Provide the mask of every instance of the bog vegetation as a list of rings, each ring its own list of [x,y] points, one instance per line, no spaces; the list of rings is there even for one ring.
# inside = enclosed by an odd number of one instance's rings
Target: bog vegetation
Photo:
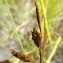
[[[39,60],[39,63],[51,63],[52,59],[55,54],[55,53],[58,48],[62,48],[63,50],[62,41],[62,34],[63,36],[61,29],[62,25],[59,25],[60,22],[63,23],[63,3],[62,5],[63,0],[59,1],[61,0],[29,0],[31,1],[25,0],[0,0],[0,29],[6,29],[6,33],[2,34],[2,36],[0,38],[0,46],[2,46],[3,42],[4,44],[6,40],[10,40],[11,38],[11,40],[15,39],[19,44],[21,51],[21,52],[14,50],[12,50],[12,48],[10,53],[14,55],[12,56],[15,56],[14,60],[17,57],[16,61],[13,63],[19,63],[19,61],[30,62],[34,63],[38,62]],[[31,25],[29,29],[28,30],[29,34],[23,35],[23,34],[27,33],[26,31],[21,33],[21,28],[23,31],[22,27],[27,28],[25,27],[29,27],[30,26],[26,26],[29,25],[31,22],[35,23]],[[8,60],[10,61],[11,63],[12,61],[12,59],[14,58]],[[37,60],[38,57],[38,61]]]

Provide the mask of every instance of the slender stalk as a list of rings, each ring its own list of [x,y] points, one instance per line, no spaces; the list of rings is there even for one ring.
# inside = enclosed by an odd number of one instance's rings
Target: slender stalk
[[[39,49],[40,61],[40,63],[43,63],[42,58],[42,54],[41,47],[40,45]]]

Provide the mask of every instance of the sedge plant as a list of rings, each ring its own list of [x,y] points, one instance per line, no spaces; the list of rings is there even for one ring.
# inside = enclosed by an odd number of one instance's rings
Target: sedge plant
[[[5,9],[9,9],[7,10],[8,12],[9,13],[6,15],[4,12],[4,16],[2,11],[0,8],[1,11],[0,16],[2,16],[4,17],[7,16],[8,15],[10,17],[10,21],[7,20],[9,19],[4,18],[3,21],[7,24],[1,23],[0,22],[0,26],[4,28],[5,28],[11,32],[11,34],[7,34],[3,35],[0,39],[0,42],[4,42],[6,40],[11,36],[11,37],[14,36],[15,36],[19,43],[21,48],[22,52],[26,52],[25,51],[24,47],[21,41],[21,38],[23,38],[18,32],[18,30],[22,27],[20,26],[17,27],[16,23],[15,23],[12,15],[10,9],[10,7],[15,9],[18,14],[18,16],[22,19],[27,17],[25,16],[27,16],[31,13],[36,9],[36,13],[37,19],[38,27],[40,31],[38,33],[38,30],[35,29],[35,27],[31,33],[32,33],[32,38],[34,42],[38,48],[39,49],[40,63],[51,63],[51,59],[52,59],[57,49],[57,48],[59,45],[61,41],[61,37],[59,35],[57,39],[55,42],[53,40],[51,34],[50,26],[51,24],[57,22],[55,21],[61,20],[62,17],[59,17],[63,15],[63,11],[62,13],[63,9],[63,6],[62,8],[63,5],[61,5],[59,4],[62,4],[63,1],[61,0],[62,1],[58,0],[51,0],[53,1],[49,0],[36,0],[38,1],[34,0],[33,1],[35,4],[35,9],[34,7],[31,11],[27,12],[29,13],[25,12],[24,13],[21,17],[21,13],[17,12],[19,11],[17,8],[16,3],[15,5],[14,0],[11,0],[13,6],[9,5],[8,1],[6,0],[4,0],[5,4],[4,2],[3,4],[3,0],[0,0],[0,4],[2,4],[4,8]],[[21,60],[32,62],[36,62],[28,56],[27,56],[24,54],[17,52],[13,50],[12,49],[12,54],[17,57],[23,59]],[[46,50],[48,49],[47,45],[50,45],[50,49],[51,51],[48,57],[46,58],[45,59],[47,52]],[[11,21],[14,26],[12,28],[9,24]],[[17,3],[19,3],[19,6],[21,4],[21,3],[20,4],[18,0]],[[15,62],[17,62],[21,61],[17,59],[17,61]],[[35,51],[31,51],[30,53],[34,52]],[[20,2],[24,3],[25,2],[21,1]],[[25,4],[22,4],[23,7]],[[25,40],[24,38],[25,42],[28,42]],[[53,32],[55,31],[53,30],[52,30]],[[53,45],[53,41],[54,43]]]

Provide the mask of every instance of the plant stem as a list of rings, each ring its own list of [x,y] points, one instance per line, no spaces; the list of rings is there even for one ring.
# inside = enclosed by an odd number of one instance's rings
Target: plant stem
[[[44,63],[42,61],[42,58],[41,47],[39,47],[39,51],[40,59],[40,63]]]
[[[41,51],[40,49],[39,49],[40,61],[40,63],[42,63]]]

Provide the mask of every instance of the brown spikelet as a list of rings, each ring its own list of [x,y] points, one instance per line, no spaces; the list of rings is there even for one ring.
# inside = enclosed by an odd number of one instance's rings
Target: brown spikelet
[[[16,50],[11,50],[12,55],[20,59],[25,62],[34,62],[32,63],[36,62],[28,56],[20,52],[14,51]]]
[[[37,46],[39,49],[40,44],[41,46],[41,42],[42,36],[41,38],[40,32],[39,34],[35,28],[34,28],[32,32],[32,38],[34,42]]]
[[[39,8],[35,0],[34,1],[36,8],[36,10],[37,20],[40,31],[41,33],[41,27],[40,20],[39,9]]]

